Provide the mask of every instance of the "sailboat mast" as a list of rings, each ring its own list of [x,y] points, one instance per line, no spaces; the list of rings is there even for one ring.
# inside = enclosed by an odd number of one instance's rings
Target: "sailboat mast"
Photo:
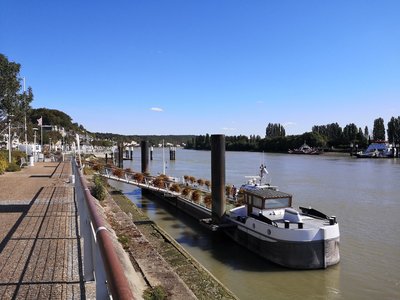
[[[164,138],[162,141],[162,151],[163,167],[163,173],[161,174],[165,175],[165,160],[164,145]]]

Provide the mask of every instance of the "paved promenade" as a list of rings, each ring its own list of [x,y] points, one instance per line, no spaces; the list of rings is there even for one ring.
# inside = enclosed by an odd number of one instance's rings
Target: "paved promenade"
[[[65,162],[59,163],[51,162],[49,163],[36,163],[34,167],[25,167],[21,172],[9,173],[0,176],[0,299],[86,299],[82,271],[81,250],[78,235],[78,223],[73,186],[69,182],[69,177],[71,173],[71,162]]]

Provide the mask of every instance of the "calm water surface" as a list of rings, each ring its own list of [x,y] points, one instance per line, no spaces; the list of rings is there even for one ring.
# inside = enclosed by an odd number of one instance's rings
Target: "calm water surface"
[[[307,271],[293,271],[271,264],[232,242],[223,236],[212,236],[192,219],[175,210],[141,196],[140,190],[132,186],[119,183],[112,183],[140,207],[212,273],[241,299],[400,299],[400,159],[357,159],[346,156],[335,156],[331,155],[311,156],[238,152],[226,152],[226,183],[241,186],[246,175],[256,175],[260,164],[266,163],[272,184],[279,186],[280,190],[293,194],[294,206],[312,206],[330,215],[336,215],[340,224],[341,236],[341,261],[338,265],[325,270]],[[168,175],[179,177],[185,175],[191,175],[197,178],[211,179],[210,152],[177,149],[175,162],[169,162],[169,152],[165,151]],[[151,173],[156,174],[162,171],[162,149],[155,149],[154,160],[150,162]],[[126,161],[124,167],[140,170],[140,149],[135,149],[134,162]]]

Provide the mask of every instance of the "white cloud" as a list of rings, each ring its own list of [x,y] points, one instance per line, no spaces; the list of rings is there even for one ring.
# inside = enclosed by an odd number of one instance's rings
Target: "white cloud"
[[[161,112],[164,110],[161,108],[157,107],[153,107],[149,109],[156,112]]]
[[[286,122],[282,124],[284,128],[285,126],[285,128],[288,127],[293,127],[298,125],[294,122]]]
[[[235,131],[236,129],[237,128],[228,127],[224,127],[220,129],[224,130],[222,131]]]

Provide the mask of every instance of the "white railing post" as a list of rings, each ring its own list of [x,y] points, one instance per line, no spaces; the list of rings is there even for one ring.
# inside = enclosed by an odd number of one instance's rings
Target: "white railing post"
[[[109,292],[107,286],[107,280],[103,262],[98,243],[97,242],[96,233],[93,227],[92,222],[90,225],[92,237],[91,241],[92,247],[92,254],[91,256],[95,267],[95,271],[94,276],[95,274],[96,290],[96,299],[104,299],[109,298]]]

